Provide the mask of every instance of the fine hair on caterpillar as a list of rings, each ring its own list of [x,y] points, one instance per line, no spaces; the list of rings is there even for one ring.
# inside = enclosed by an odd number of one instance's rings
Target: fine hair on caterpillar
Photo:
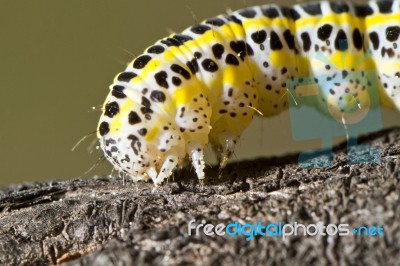
[[[374,1],[361,5],[344,2],[337,3],[324,1],[284,7],[273,4],[245,8],[231,13],[208,19],[177,34],[172,34],[149,47],[129,64],[127,68],[116,76],[104,105],[97,132],[101,147],[106,157],[116,169],[136,180],[151,180],[156,184],[161,184],[189,157],[199,180],[204,180],[204,148],[211,144],[219,157],[221,169],[226,165],[240,136],[257,114],[267,117],[276,115],[288,109],[291,99],[300,96],[296,86],[304,80],[313,81],[320,89],[304,89],[305,93],[318,93],[311,105],[327,116],[339,117],[344,124],[351,120],[346,113],[370,108],[369,96],[370,88],[376,85],[382,106],[400,109],[400,51],[397,44],[400,30],[400,0],[388,1]],[[374,72],[379,81],[374,83]]]

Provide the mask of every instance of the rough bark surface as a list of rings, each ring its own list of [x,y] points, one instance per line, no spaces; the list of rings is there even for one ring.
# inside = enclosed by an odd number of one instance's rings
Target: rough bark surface
[[[18,185],[0,191],[0,265],[36,265],[64,263],[68,265],[118,265],[145,264],[184,265],[188,264],[205,265],[297,265],[398,265],[400,256],[400,127],[370,135],[360,140],[380,148],[382,156],[381,164],[347,165],[344,144],[336,148],[333,168],[325,169],[302,169],[298,167],[296,155],[247,161],[230,164],[223,173],[222,178],[217,178],[217,168],[210,168],[207,172],[208,180],[201,186],[191,172],[182,171],[175,175],[175,180],[156,189],[152,183],[123,183],[121,179],[104,177],[85,180],[76,180]],[[235,221],[253,223],[260,221],[267,223],[299,223],[308,224],[320,222],[327,224],[347,223],[351,226],[378,225],[384,227],[384,236],[295,236],[286,238],[257,236],[249,242],[242,236],[188,236],[188,222],[193,219],[200,223],[225,224]]]

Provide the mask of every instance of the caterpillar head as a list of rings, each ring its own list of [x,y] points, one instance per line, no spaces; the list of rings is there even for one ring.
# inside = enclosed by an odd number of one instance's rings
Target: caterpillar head
[[[147,91],[140,93],[135,90],[129,89],[119,85],[115,85],[110,88],[112,90],[103,107],[103,113],[100,119],[98,130],[98,135],[100,142],[100,146],[108,160],[113,164],[114,168],[129,175],[135,180],[147,180],[151,178],[154,180],[164,163],[171,154],[179,161],[185,157],[185,144],[181,132],[174,127],[174,123],[163,111],[160,105],[165,96],[161,91]]]

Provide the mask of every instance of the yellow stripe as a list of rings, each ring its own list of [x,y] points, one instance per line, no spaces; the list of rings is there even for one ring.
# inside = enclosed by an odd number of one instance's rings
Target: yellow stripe
[[[173,98],[173,102],[175,102],[176,106],[183,105],[184,105],[192,101],[194,96],[198,94],[200,92],[194,88],[190,86],[183,86],[174,90],[172,97]]]
[[[400,13],[397,13],[393,14],[379,14],[369,17],[368,17],[365,19],[367,28],[368,28],[375,25],[385,23],[385,24],[389,23],[394,22],[397,24],[399,24],[400,18]]]
[[[127,98],[120,107],[120,110],[118,114],[111,119],[110,128],[110,133],[113,137],[117,137],[118,136],[118,132],[120,129],[122,125],[122,122],[125,123],[127,122],[125,121],[121,121],[121,120],[127,118],[126,113],[130,112],[133,108],[135,104],[131,99]]]
[[[149,130],[146,135],[145,138],[146,141],[149,142],[153,140],[154,140],[155,136],[156,136],[161,125],[160,120],[161,119],[157,119],[155,123],[155,126],[150,129]]]

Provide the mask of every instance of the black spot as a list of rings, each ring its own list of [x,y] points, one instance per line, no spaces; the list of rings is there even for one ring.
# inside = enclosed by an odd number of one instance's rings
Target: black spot
[[[110,146],[108,145],[113,144],[115,145],[117,143],[115,139],[110,138],[106,140],[106,146]]]
[[[282,14],[282,16],[290,19],[297,20],[295,19],[294,19],[293,15],[292,8],[286,7],[279,7],[280,10]]]
[[[117,98],[120,99],[125,98],[126,96],[123,92],[123,91],[125,88],[123,86],[119,85],[114,85],[112,89],[112,95]]]
[[[149,108],[151,107],[151,103],[150,102],[146,97],[142,96],[141,101],[141,103],[144,107]]]
[[[212,19],[208,19],[205,23],[210,24],[214,26],[219,26],[219,27],[224,25],[225,23],[222,19],[218,18],[210,18]]]
[[[331,34],[333,29],[332,25],[328,24],[325,24],[319,28],[317,32],[317,35],[320,40],[325,41],[329,38]]]
[[[285,67],[284,66],[281,70],[281,74],[284,75],[286,72],[287,74],[287,68]]]
[[[250,45],[247,43],[246,44],[246,53],[249,55],[254,55],[254,52]]]
[[[182,118],[184,115],[186,108],[184,107],[181,108],[180,116],[178,117]]]
[[[131,146],[136,156],[137,154],[138,156],[141,147],[141,143],[138,138],[134,135],[130,135],[129,134],[128,139],[131,140]]]
[[[105,109],[104,114],[105,115],[111,118],[115,116],[115,115],[119,113],[119,107],[118,103],[114,101],[115,102],[108,103],[105,105]]]
[[[379,48],[379,37],[377,33],[377,32],[374,31],[374,32],[369,33],[369,37],[373,45],[373,49],[376,50]]]
[[[135,59],[135,60],[133,64],[133,67],[137,69],[141,69],[144,68],[151,59],[151,56],[147,55],[142,55]]]
[[[288,8],[289,10],[290,17],[295,21],[301,17],[300,15],[296,10]],[[283,10],[285,9],[283,8],[282,8]]]
[[[389,58],[393,58],[395,55],[395,53],[393,49],[391,48],[387,49],[384,47],[382,47],[381,54],[382,57],[386,56],[384,55],[387,54]]]
[[[346,3],[342,3],[330,2],[330,6],[333,12],[338,14],[346,12],[349,12],[349,7]]]
[[[168,38],[170,37],[166,38],[162,40],[161,39],[161,43],[162,43],[168,46],[168,47],[173,46],[177,46],[177,47],[181,45],[181,42],[176,39],[172,38]]]
[[[181,75],[186,79],[190,79],[191,75],[190,75],[189,71],[188,71],[181,66],[177,64],[172,64],[170,68],[171,68],[172,71]]]
[[[353,42],[356,49],[361,50],[363,46],[363,41],[361,33],[359,29],[357,28],[355,28],[353,32]]]
[[[342,72],[342,78],[345,79],[348,75],[348,71],[344,70]]]
[[[396,54],[392,48],[390,48],[386,50],[386,52],[390,58],[396,57],[395,56]]]
[[[128,116],[129,125],[130,124],[132,125],[142,122],[142,118],[141,120],[139,116],[136,112],[132,111],[131,111]]]
[[[229,18],[227,19],[234,22],[240,25],[242,25],[242,21],[240,20],[235,16],[231,15],[231,16],[226,17]]]
[[[182,82],[180,78],[178,77],[173,76],[172,79],[172,83],[176,86],[180,86]]]
[[[332,89],[329,90],[330,94],[335,95],[335,91]]]
[[[236,41],[231,41],[230,44],[231,49],[243,60],[245,55],[253,55],[254,53],[252,49],[248,44],[243,41],[239,41],[235,42]]]
[[[304,52],[306,52],[310,50],[311,44],[311,40],[309,34],[307,32],[303,32],[301,35],[301,38],[303,42],[303,48]]]
[[[239,14],[244,17],[249,18],[254,18],[256,14],[256,13],[253,9],[249,8],[239,11]]]
[[[285,30],[283,34],[284,37],[287,44],[289,48],[290,49],[294,49],[295,47],[294,35],[291,34],[290,30]]]
[[[132,72],[124,72],[120,74],[119,75],[117,79],[117,80],[125,82],[128,82],[133,78],[137,76],[138,75]]]
[[[397,41],[398,38],[400,33],[400,27],[398,26],[391,26],[386,29],[386,39],[391,42]]]
[[[211,29],[209,26],[203,25],[195,25],[197,26],[193,26],[191,29],[192,32],[196,34],[202,34]]]
[[[197,51],[197,52],[194,53],[194,57],[197,59],[199,59],[203,56],[202,55],[201,53]]]
[[[146,128],[142,128],[138,130],[138,132],[141,136],[145,136],[147,133],[147,129]]]
[[[322,13],[322,12],[321,8],[320,3],[308,3],[303,6],[304,11],[311,15],[321,15]]]
[[[228,91],[228,97],[232,97],[233,95],[233,88],[230,88]]]
[[[283,48],[282,42],[281,41],[278,35],[275,31],[271,31],[270,38],[270,46],[272,50],[279,50]]]
[[[233,65],[237,65],[235,66],[239,65],[239,62],[237,58],[232,54],[228,54],[226,57],[225,62],[228,64]]]
[[[217,43],[212,46],[212,51],[216,59],[221,59],[222,55],[224,52],[224,46],[218,43]]]
[[[169,86],[167,80],[167,76],[168,78],[167,72],[163,71],[161,71],[157,73],[154,76],[156,81],[159,86],[163,87],[168,89]]]
[[[364,17],[369,16],[373,14],[373,11],[371,7],[367,4],[365,5],[355,5],[355,13],[357,17]]]
[[[99,126],[99,132],[100,136],[104,136],[105,135],[110,131],[109,126],[109,124],[107,122],[103,121]]]
[[[159,102],[161,103],[165,101],[166,99],[166,98],[165,94],[161,91],[155,90],[156,91],[152,91],[150,95],[150,99],[154,101],[155,102]]]
[[[190,70],[192,74],[194,74],[198,72],[198,64],[196,59],[195,58],[193,59],[192,60],[187,62],[186,64],[187,66]]]
[[[267,34],[265,30],[259,30],[261,31],[257,31],[251,34],[251,37],[254,42],[258,44],[260,44],[264,42],[266,40]]]
[[[393,1],[389,0],[383,0],[379,1],[376,1],[376,3],[378,6],[380,13],[386,14],[387,13],[391,13],[392,11],[392,7]]]
[[[148,48],[147,52],[149,53],[158,54],[162,53],[166,50],[165,49],[162,45],[153,45],[155,46],[150,46],[152,47]]]
[[[143,115],[144,114],[145,115],[153,113],[153,110],[151,108],[147,107],[141,107],[140,109]]]
[[[206,71],[210,72],[214,72],[218,70],[218,66],[213,60],[209,59],[204,59],[202,62],[202,66]]]
[[[262,11],[263,15],[271,19],[273,19],[279,17],[279,13],[277,9],[274,7],[265,7],[267,8],[262,8]]]
[[[177,40],[180,44],[183,44],[188,41],[193,40],[193,38],[187,35],[179,34],[177,34],[172,37]]]
[[[347,50],[348,46],[348,43],[346,33],[341,29],[340,29],[337,34],[336,38],[335,39],[335,49],[338,50],[343,51]]]

